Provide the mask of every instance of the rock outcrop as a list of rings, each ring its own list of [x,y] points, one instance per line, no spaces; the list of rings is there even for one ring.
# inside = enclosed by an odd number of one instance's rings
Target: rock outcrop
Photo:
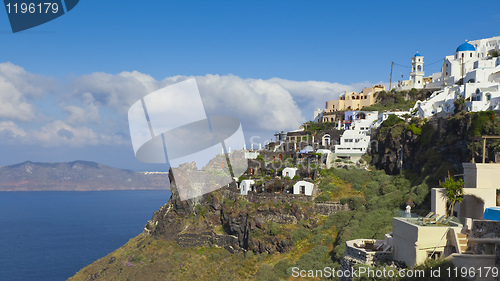
[[[315,214],[320,214],[326,216],[341,210],[347,210],[348,206],[338,203],[313,203],[311,196],[286,194],[253,194],[249,196],[241,196],[237,191],[236,185],[232,184],[221,189],[197,198],[181,201],[177,189],[174,178],[170,177],[172,195],[168,203],[155,212],[144,228],[143,234],[159,239],[166,239],[175,240],[180,246],[187,247],[213,246],[222,247],[231,252],[246,251],[253,251],[257,253],[266,253],[287,252],[293,245],[293,240],[290,234],[277,231],[277,226],[285,224],[295,224]]]

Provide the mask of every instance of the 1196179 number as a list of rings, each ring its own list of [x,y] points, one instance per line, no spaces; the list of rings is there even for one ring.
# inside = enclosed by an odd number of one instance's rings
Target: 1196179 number
[[[8,14],[9,13],[24,13],[22,14],[28,13],[32,14],[37,13],[41,13],[39,14],[46,13],[44,14],[51,13],[57,14],[59,8],[57,3],[37,3],[39,4],[31,3],[15,3],[11,5],[11,3],[7,3],[9,4],[6,4]]]

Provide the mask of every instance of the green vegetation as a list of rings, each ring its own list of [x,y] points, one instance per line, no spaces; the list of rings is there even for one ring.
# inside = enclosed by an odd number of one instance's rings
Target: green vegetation
[[[484,111],[478,112],[471,113],[472,117],[471,119],[471,123],[470,136],[476,136],[500,133],[500,130],[495,130],[494,125],[496,115],[494,111]]]
[[[395,124],[402,123],[405,121],[403,120],[397,116],[393,114],[390,114],[387,119],[383,122],[382,122],[381,126],[384,127],[393,127]]]
[[[406,130],[410,131],[414,134],[416,135],[420,135],[422,132],[422,128],[416,127],[413,123],[408,126],[407,126]]]
[[[328,122],[322,122],[318,123],[311,121],[304,123],[303,126],[305,131],[310,132],[317,133],[315,132],[323,131],[335,128],[337,124]]]
[[[453,210],[455,202],[456,203],[461,203],[463,199],[464,194],[464,190],[463,189],[464,183],[462,179],[456,180],[448,174],[448,176],[445,181],[441,184],[441,187],[445,189],[445,193],[448,203],[448,214],[449,216],[453,215]]]

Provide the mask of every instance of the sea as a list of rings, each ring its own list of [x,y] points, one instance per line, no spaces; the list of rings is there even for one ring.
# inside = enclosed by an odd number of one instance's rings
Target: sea
[[[0,281],[7,281],[51,281],[66,280],[87,265],[110,253],[126,243],[132,238],[142,233],[145,224],[159,208],[169,200],[171,194],[167,189],[166,190],[119,191],[59,192],[55,191],[37,192],[0,192]]]

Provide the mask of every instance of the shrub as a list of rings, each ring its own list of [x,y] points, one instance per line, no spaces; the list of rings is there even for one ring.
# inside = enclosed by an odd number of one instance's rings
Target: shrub
[[[316,197],[315,200],[317,202],[326,202],[331,200],[331,196],[330,195],[326,193],[322,193],[322,194]]]
[[[310,240],[310,243],[314,245],[320,244],[322,240],[326,238],[327,237],[329,236],[322,234],[318,234],[313,236],[312,236]]]
[[[221,258],[221,254],[219,253],[214,253],[210,254],[210,259],[213,261],[217,261]]]
[[[493,120],[495,116],[495,112],[493,111],[484,111],[480,112],[476,112],[472,114],[471,126],[470,133],[471,136],[478,136],[484,133],[484,129],[485,125]]]
[[[344,204],[348,204],[349,208],[352,210],[357,210],[363,207],[363,206],[366,202],[364,198],[356,196],[349,196],[351,197],[343,198],[342,197],[341,203]]]
[[[422,128],[419,128],[414,125],[416,124],[413,124],[409,125],[406,129],[406,130],[411,131],[415,135],[420,135],[422,132]]]
[[[279,224],[278,224],[274,222],[270,221],[268,225],[269,227],[269,235],[274,236],[278,235],[280,230]]]
[[[256,274],[256,278],[257,280],[268,281],[279,281],[280,278],[279,277],[276,273],[272,265],[268,264],[263,264],[258,270]]]
[[[290,268],[290,264],[288,259],[282,259],[284,260],[280,260],[274,267],[274,270],[275,274],[284,279],[285,278],[289,277],[289,275],[287,273],[287,269]]]
[[[404,120],[400,119],[400,118],[393,114],[392,114],[383,122],[382,122],[381,126],[384,127],[391,127],[395,125],[396,124],[404,122]]]
[[[311,232],[309,230],[302,228],[301,228],[294,230],[291,234],[292,238],[294,242],[294,243],[306,238],[309,237],[309,236]]]

